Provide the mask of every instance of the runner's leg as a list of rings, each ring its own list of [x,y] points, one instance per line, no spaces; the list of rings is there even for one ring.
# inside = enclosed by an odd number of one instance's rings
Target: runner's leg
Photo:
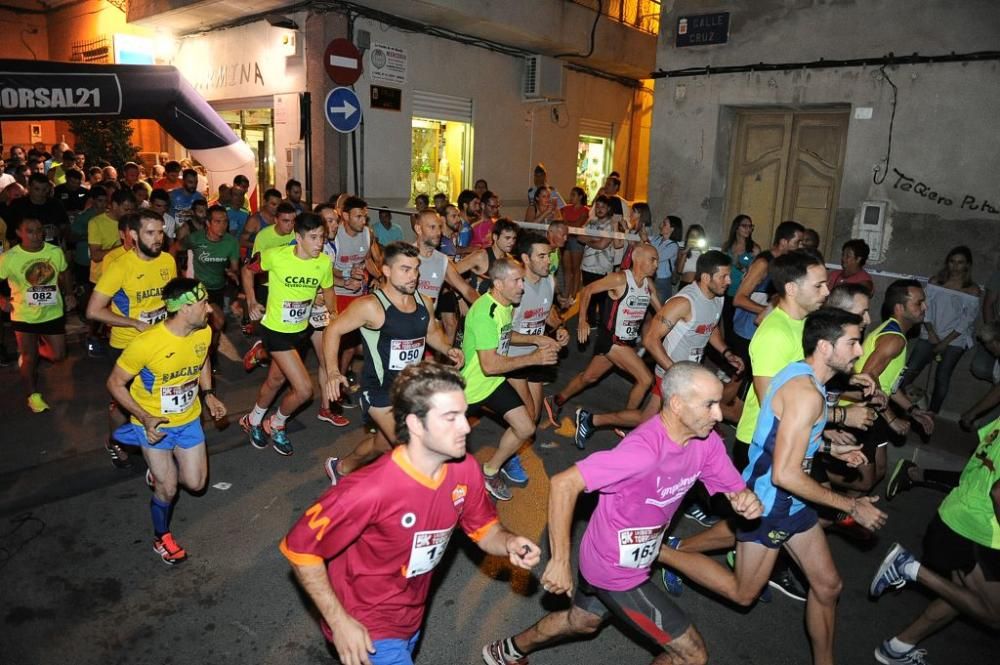
[[[794,535],[785,543],[785,548],[805,575],[809,584],[808,594],[806,602],[806,623],[811,645],[814,665],[834,665],[833,640],[835,629],[835,615],[837,602],[843,585],[830,551],[828,542],[821,526],[817,524],[805,531]]]
[[[507,460],[516,453],[522,442],[529,440],[534,436],[535,426],[529,417],[528,408],[522,405],[503,414],[503,418],[507,422],[508,426],[501,437],[497,449],[491,458],[484,466],[485,472],[489,475],[495,475]]]

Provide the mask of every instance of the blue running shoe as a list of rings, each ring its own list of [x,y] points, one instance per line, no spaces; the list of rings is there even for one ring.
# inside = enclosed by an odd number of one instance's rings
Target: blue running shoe
[[[577,408],[575,420],[576,430],[574,440],[577,449],[584,450],[586,442],[593,434],[595,430],[593,423],[593,414],[582,408]]]
[[[874,598],[878,597],[891,587],[898,589],[903,587],[907,581],[915,581],[906,572],[907,564],[916,561],[916,557],[898,543],[895,543],[884,558],[873,579],[870,586],[870,595]]]
[[[668,593],[676,597],[681,595],[683,590],[683,583],[681,577],[666,566],[661,567],[661,575],[664,586]],[[673,536],[666,537],[666,545],[672,549],[678,549],[681,539]]]
[[[281,455],[286,456],[292,455],[294,451],[291,443],[287,436],[286,431],[284,427],[278,428],[272,424],[271,419],[268,419],[263,422],[264,430],[271,439],[275,451]]]
[[[527,485],[529,479],[523,466],[519,455],[515,454],[501,467],[501,471],[508,484],[523,487]]]
[[[268,442],[266,434],[262,426],[258,425],[255,426],[250,423],[249,413],[240,418],[239,424],[242,428],[249,436],[251,444],[258,449],[264,449],[268,447]]]

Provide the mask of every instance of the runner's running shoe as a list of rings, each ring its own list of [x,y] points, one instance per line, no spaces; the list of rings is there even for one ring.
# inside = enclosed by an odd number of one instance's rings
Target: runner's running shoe
[[[254,343],[243,357],[243,365],[246,372],[252,371],[260,362],[259,354],[263,349],[263,343],[260,339],[254,342]]]
[[[705,527],[711,527],[719,521],[719,518],[709,514],[703,509],[701,505],[696,502],[692,502],[690,506],[685,510],[684,515],[685,518],[692,520]]]
[[[665,589],[673,596],[681,596],[683,589],[683,583],[681,577],[667,566],[661,567],[661,576]],[[682,539],[673,536],[668,536],[665,543],[669,548],[677,550]]]
[[[289,456],[293,454],[293,448],[291,443],[287,436],[285,427],[277,427],[272,424],[273,416],[264,420],[262,424],[265,432],[271,439],[275,451],[284,456]]]
[[[174,539],[171,533],[167,533],[155,539],[153,545],[154,551],[158,553],[166,564],[173,565],[180,563],[186,560],[187,556],[185,550],[178,545]]]
[[[122,469],[127,469],[132,467],[132,463],[129,458],[129,456],[118,442],[110,438],[105,445],[105,449],[111,459],[112,464],[117,468]]]
[[[593,416],[591,412],[582,408],[577,408],[575,415],[575,421],[576,431],[574,437],[574,441],[577,448],[581,450],[585,449],[586,442],[593,434],[595,430],[593,422]]]
[[[504,651],[504,640],[497,640],[485,646],[482,651],[482,656],[483,660],[486,665],[528,665],[528,660],[526,657],[518,659],[513,659],[506,655]]]
[[[325,460],[324,469],[330,481],[331,486],[337,485],[344,476],[345,474],[340,473],[337,469],[340,459],[337,457],[329,457]]]
[[[884,665],[931,665],[925,658],[926,650],[914,647],[908,651],[903,653],[897,652],[890,647],[889,640],[886,640],[875,650],[874,655],[876,660]]]
[[[882,561],[870,585],[870,595],[874,598],[881,596],[888,588],[892,587],[898,589],[902,588],[908,581],[914,581],[914,577],[907,574],[906,569],[911,562],[916,562],[916,557],[897,542],[895,543]]]
[[[499,473],[491,476],[484,473],[485,487],[489,494],[499,501],[508,501],[512,499],[511,491]]]
[[[336,427],[344,427],[349,425],[350,421],[342,415],[333,412],[327,408],[321,408],[317,415],[318,420],[328,423]]]
[[[519,455],[515,453],[501,468],[501,472],[508,483],[513,485],[522,487],[527,485],[529,479],[525,470]]]
[[[246,414],[240,418],[239,423],[243,430],[249,435],[250,442],[256,449],[264,449],[268,447],[268,442],[266,433],[261,425],[253,425],[250,423],[249,414]]]
[[[30,394],[27,400],[27,404],[33,413],[41,413],[50,409],[49,405],[44,400],[41,394],[37,392]]]
[[[891,474],[886,485],[885,494],[886,501],[891,501],[896,495],[911,488],[913,483],[909,475],[909,470],[918,466],[905,458],[898,461]]]
[[[560,424],[559,421],[561,414],[562,407],[556,403],[555,396],[549,395],[545,395],[543,398],[543,405],[552,427],[558,428]]]
[[[781,570],[774,572],[768,582],[768,585],[792,599],[802,602],[806,602],[807,593],[792,570],[786,566]]]

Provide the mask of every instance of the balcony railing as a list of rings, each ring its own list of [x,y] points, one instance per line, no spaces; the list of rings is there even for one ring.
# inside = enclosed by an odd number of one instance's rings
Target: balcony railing
[[[602,13],[611,19],[643,32],[658,35],[661,7],[661,0],[602,0],[599,4],[598,0],[567,0],[596,11],[600,3]]]

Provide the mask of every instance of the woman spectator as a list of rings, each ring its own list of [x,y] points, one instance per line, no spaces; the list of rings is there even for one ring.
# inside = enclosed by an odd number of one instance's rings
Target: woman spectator
[[[567,298],[574,299],[578,293],[581,285],[580,265],[582,260],[583,246],[579,241],[576,234],[570,233],[564,249],[563,260],[563,269],[565,273],[565,294]],[[590,213],[586,193],[581,187],[575,187],[570,190],[570,203],[561,209],[562,217],[569,227],[580,228],[587,222]]]
[[[557,206],[556,200],[552,195],[552,191],[547,185],[541,185],[535,189],[533,198],[531,203],[526,209],[524,217],[524,221],[545,224],[555,220],[561,220],[562,218],[560,210]]]
[[[722,247],[722,251],[726,253],[733,261],[731,268],[731,284],[725,295],[723,313],[724,329],[726,336],[731,335],[734,312],[733,299],[740,284],[754,258],[760,253],[761,247],[754,241],[752,236],[754,225],[750,216],[743,214],[738,214],[732,221],[728,238]]]
[[[971,279],[972,255],[968,247],[958,245],[948,253],[944,268],[929,280],[926,291],[927,310],[919,339],[915,342],[910,356],[907,370],[901,382],[901,390],[914,382],[931,360],[936,358],[938,362],[928,409],[935,413],[940,411],[948,392],[951,376],[961,356],[974,343],[973,332],[980,306],[981,290]]]
[[[661,222],[658,234],[651,236],[649,241],[658,251],[658,265],[655,280],[655,288],[662,304],[672,296],[671,279],[677,263],[678,253],[680,248],[679,242],[683,234],[683,221],[677,216],[669,215]]]
[[[678,285],[680,289],[694,281],[697,260],[707,247],[707,240],[703,227],[699,225],[691,225],[688,230],[685,239],[684,248],[679,252],[677,262],[678,270],[674,273],[678,278]]]
[[[863,268],[870,254],[870,248],[863,239],[851,239],[842,245],[841,269],[831,271],[828,276],[828,286],[831,291],[838,285],[848,283],[854,283],[863,285],[871,296],[874,292],[873,278]]]

